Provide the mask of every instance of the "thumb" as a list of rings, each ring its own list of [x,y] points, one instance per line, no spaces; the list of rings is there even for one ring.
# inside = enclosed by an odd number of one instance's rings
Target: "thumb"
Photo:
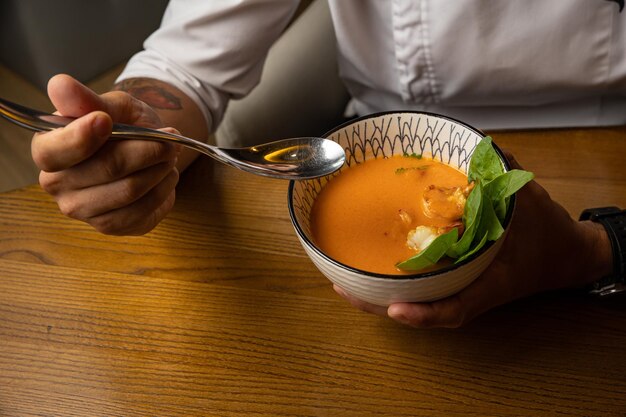
[[[79,117],[97,110],[106,110],[106,106],[98,95],[87,87],[69,75],[59,74],[51,78],[48,83],[48,94],[53,104],[61,115],[71,117]]]

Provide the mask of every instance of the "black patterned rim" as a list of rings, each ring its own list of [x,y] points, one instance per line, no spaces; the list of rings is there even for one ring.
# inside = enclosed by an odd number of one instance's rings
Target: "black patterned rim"
[[[288,193],[288,206],[291,221],[299,237],[316,253],[330,263],[344,270],[369,277],[387,280],[413,280],[431,277],[455,270],[465,265],[485,253],[496,241],[489,241],[475,254],[469,258],[457,264],[453,264],[443,268],[428,272],[402,275],[397,275],[376,273],[363,270],[347,265],[336,260],[327,255],[313,242],[309,239],[298,222],[296,218],[293,202],[293,196],[295,181],[291,180],[289,184]],[[452,117],[430,112],[416,111],[389,111],[385,112],[374,113],[364,116],[352,119],[326,132],[323,136],[327,138],[334,133],[351,125],[358,122],[383,116],[409,114],[429,116],[446,120],[462,126],[482,137],[486,136],[484,132]],[[514,193],[509,200],[509,205],[504,222],[503,227],[506,231],[510,223],[514,210],[516,202],[516,197]],[[502,161],[507,172],[511,169],[510,164],[502,150],[494,143],[492,143],[494,148]]]

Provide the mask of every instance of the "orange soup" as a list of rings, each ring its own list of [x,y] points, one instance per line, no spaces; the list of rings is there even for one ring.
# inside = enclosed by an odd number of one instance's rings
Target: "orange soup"
[[[407,235],[418,226],[429,226],[439,228],[460,227],[465,200],[461,191],[468,192],[467,178],[465,174],[447,165],[428,158],[401,156],[395,156],[384,159],[373,159],[345,170],[327,183],[314,202],[311,215],[311,229],[316,243],[326,254],[342,263],[365,271],[388,274],[407,274],[395,267],[396,263],[405,260],[419,252],[407,245]]]

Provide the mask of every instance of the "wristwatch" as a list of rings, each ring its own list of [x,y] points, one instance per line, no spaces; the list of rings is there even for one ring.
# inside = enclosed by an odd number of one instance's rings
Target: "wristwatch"
[[[613,272],[608,276],[602,278],[591,285],[589,292],[594,295],[603,296],[624,292],[626,293],[626,210],[621,210],[616,207],[603,207],[599,208],[593,208],[584,210],[580,216],[580,220],[590,220],[602,224],[606,230],[610,241],[613,255]]]

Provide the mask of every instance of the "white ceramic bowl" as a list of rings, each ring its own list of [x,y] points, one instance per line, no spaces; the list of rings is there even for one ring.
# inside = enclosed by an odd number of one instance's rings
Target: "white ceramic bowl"
[[[388,275],[368,272],[340,263],[327,255],[314,243],[309,222],[312,205],[319,192],[332,176],[309,180],[291,182],[289,188],[289,207],[291,219],[298,237],[307,254],[320,271],[331,281],[355,297],[374,304],[385,306],[395,302],[420,302],[433,301],[454,294],[468,285],[480,275],[495,257],[506,235],[515,204],[515,196],[511,198],[504,223],[505,233],[497,241],[488,243],[472,257],[462,262],[431,272],[408,275]],[[340,171],[370,159],[413,153],[422,154],[455,167],[466,173],[472,152],[484,134],[478,130],[459,121],[436,114],[413,112],[389,112],[370,115],[345,123],[325,135],[341,144],[346,151],[346,163]],[[511,168],[500,149],[494,145],[506,172]]]

